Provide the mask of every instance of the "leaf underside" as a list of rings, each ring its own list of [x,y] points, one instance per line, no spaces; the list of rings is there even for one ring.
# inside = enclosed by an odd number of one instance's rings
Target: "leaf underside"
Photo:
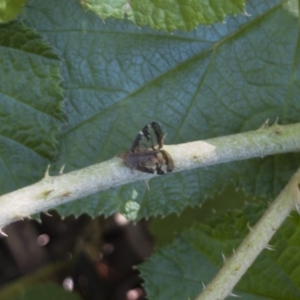
[[[23,20],[28,27],[36,30],[42,39],[34,48],[38,50],[47,42],[59,57],[35,55],[34,63],[41,57],[43,67],[37,67],[34,73],[44,72],[45,84],[7,78],[2,87],[1,100],[8,97],[7,85],[20,92],[26,87],[30,90],[26,95],[31,102],[27,113],[23,110],[21,101],[5,100],[23,113],[24,117],[17,117],[22,124],[14,120],[14,131],[9,126],[9,120],[2,118],[2,137],[6,135],[20,146],[0,149],[3,164],[2,193],[35,181],[42,176],[47,164],[55,158],[58,150],[55,138],[60,129],[59,142],[59,155],[52,169],[56,173],[64,163],[66,173],[110,158],[128,150],[135,136],[147,122],[157,121],[167,134],[166,143],[173,144],[226,135],[256,129],[268,119],[273,123],[277,117],[282,124],[298,122],[300,113],[299,94],[298,21],[292,12],[278,1],[249,1],[246,8],[247,14],[226,18],[224,23],[198,27],[191,32],[174,31],[172,35],[144,27],[140,29],[129,21],[108,19],[104,23],[92,12],[83,10],[76,1],[46,1],[34,0],[24,8]],[[299,164],[299,154],[287,154],[232,163],[163,176],[151,180],[149,192],[143,182],[139,182],[94,195],[58,208],[63,217],[69,214],[79,215],[86,212],[93,216],[101,214],[109,215],[119,210],[132,220],[158,215],[164,216],[173,212],[180,213],[185,207],[198,205],[206,199],[225,189],[230,181],[254,197],[260,196],[270,199],[274,198],[286,183]],[[18,63],[31,59],[31,51],[19,51]],[[62,92],[63,88],[67,121],[62,128]],[[12,47],[1,47],[0,51],[11,56],[16,50]],[[30,66],[23,72],[27,80],[35,78]],[[49,96],[53,111],[43,112]],[[9,149],[11,159],[5,156],[5,149]],[[44,122],[37,122],[41,114]],[[16,165],[22,163],[21,171]],[[22,135],[23,127],[26,134]],[[3,132],[8,127],[8,133]]]
[[[262,214],[265,207],[261,205],[245,205],[243,210],[219,214],[206,225],[197,224],[179,234],[169,246],[162,247],[144,263],[138,266],[145,283],[144,285],[149,299],[194,299],[216,274],[223,264],[223,256],[229,257],[249,231],[249,223],[251,227]],[[272,239],[270,243],[275,251],[264,250],[234,289],[232,293],[246,300],[289,299],[300,299],[300,271],[298,267],[300,263],[300,225],[300,216],[295,214],[287,219]],[[234,297],[229,297],[225,299],[237,299]]]
[[[39,180],[46,169],[49,159],[53,160],[58,156],[57,137],[64,118],[62,105],[63,97],[60,85],[61,80],[60,69],[60,60],[50,47],[35,30],[26,26],[20,22],[14,22],[1,26],[0,35],[0,121],[1,125],[0,130],[0,189],[2,194]]]

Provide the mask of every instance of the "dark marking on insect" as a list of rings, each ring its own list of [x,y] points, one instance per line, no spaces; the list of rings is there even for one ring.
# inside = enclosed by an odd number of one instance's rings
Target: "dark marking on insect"
[[[159,124],[155,122],[151,122],[144,127],[138,134],[134,140],[131,147],[129,151],[122,156],[124,159],[126,165],[131,168],[136,169],[143,172],[162,175],[173,171],[174,167],[174,162],[172,158],[168,152],[162,149],[164,142],[165,137],[161,128]]]

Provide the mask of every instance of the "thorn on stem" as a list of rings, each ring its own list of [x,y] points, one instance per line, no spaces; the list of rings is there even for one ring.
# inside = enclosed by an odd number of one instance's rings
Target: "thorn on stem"
[[[0,229],[0,235],[5,236],[3,237],[8,237],[8,236],[5,232],[4,233],[2,229]]]
[[[227,260],[227,259],[223,252],[222,253],[222,257],[224,265],[225,264]]]
[[[269,244],[264,248],[271,251],[275,251],[275,248]]]
[[[17,214],[15,215],[15,219],[23,221],[24,219],[21,215]]]
[[[148,190],[150,191],[149,180],[144,180],[144,182]]]
[[[63,164],[59,172],[59,175],[62,175],[65,167],[65,164]]]
[[[247,226],[247,227],[251,233],[253,230],[248,221]]]
[[[230,291],[229,296],[237,298],[242,296],[240,296],[235,294],[231,292]]]
[[[236,252],[234,248],[233,251],[233,256],[236,257]]]
[[[48,212],[44,211],[43,213],[47,216],[52,217],[54,216],[52,215]]]
[[[269,127],[269,117],[261,126],[259,129],[264,129]]]
[[[48,164],[47,168],[44,175],[44,178],[46,178],[50,177],[49,173],[50,167],[52,165]]]

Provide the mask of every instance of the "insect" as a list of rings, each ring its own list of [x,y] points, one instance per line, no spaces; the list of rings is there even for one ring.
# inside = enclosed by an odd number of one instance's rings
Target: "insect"
[[[173,171],[174,167],[174,162],[172,158],[168,152],[162,149],[165,137],[162,130],[160,126],[157,122],[151,122],[145,126],[138,134],[134,140],[131,147],[129,151],[123,155],[124,160],[126,165],[131,168],[136,169],[142,172],[157,174],[162,175]]]

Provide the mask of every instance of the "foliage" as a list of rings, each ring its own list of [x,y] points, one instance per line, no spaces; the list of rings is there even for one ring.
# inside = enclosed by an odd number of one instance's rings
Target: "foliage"
[[[223,19],[224,14],[235,14],[243,10],[243,3],[237,0],[236,11],[229,5],[209,7],[216,19],[203,12],[204,18],[190,14],[191,8],[179,17],[180,5],[174,7],[171,0],[165,2],[169,5],[163,9],[175,18],[150,19],[143,10],[136,9],[132,0],[131,13],[128,18],[138,25],[149,25],[156,29],[166,29],[174,32],[155,31],[147,27],[139,28],[128,20],[105,19],[105,24],[94,12],[86,11],[76,2],[68,0],[60,1],[44,1],[37,0],[28,2],[18,20],[1,26],[0,35],[0,87],[0,114],[1,194],[9,192],[39,180],[50,161],[55,166],[51,169],[57,173],[62,165],[66,164],[65,173],[102,161],[127,150],[138,131],[148,122],[154,120],[159,122],[167,134],[166,143],[174,144],[252,130],[258,127],[269,118],[271,123],[277,119],[283,124],[299,122],[300,105],[298,100],[299,90],[299,67],[297,2],[263,1],[254,0],[247,3],[245,14],[227,17],[223,23],[217,23],[210,26],[200,25],[192,32],[183,32],[176,29],[193,29],[199,22],[208,23]],[[159,215],[166,216],[174,212],[179,214],[188,206],[196,206],[225,189],[231,181],[249,195],[271,199],[276,196],[299,166],[300,154],[285,154],[265,158],[239,162],[155,178],[151,181],[149,190],[140,182],[91,196],[57,208],[62,216],[72,214],[79,215],[87,211],[93,217],[101,214],[110,215],[119,210],[134,221]],[[89,3],[89,7],[99,13],[101,17],[116,16],[120,18],[124,16],[124,6],[103,11],[97,6]],[[190,251],[184,254],[184,247],[191,248],[189,243],[180,245],[179,254],[188,263]],[[187,232],[201,235],[204,227],[196,225]],[[216,245],[214,251],[219,254],[223,251],[221,245]],[[245,295],[243,299],[266,299],[253,296]],[[146,11],[151,10],[151,5],[146,1]],[[289,293],[284,299],[296,299]],[[220,228],[218,234],[226,232],[226,228]],[[197,287],[205,279],[197,279]],[[196,251],[194,257],[199,257],[202,252]],[[177,248],[178,238],[171,247]],[[186,296],[195,293],[187,291]]]
[[[236,210],[226,213],[222,213],[214,217],[206,225],[197,224],[179,234],[170,245],[161,248],[148,260],[139,267],[147,289],[149,299],[194,299],[209,282],[223,264],[224,257],[229,257],[241,242],[249,230],[249,224],[253,226],[262,214],[265,205],[252,205],[245,205],[244,210]],[[300,219],[299,215],[294,215],[287,220],[271,241],[274,251],[265,250],[258,258],[232,292],[243,299],[259,300],[264,299],[299,299],[300,295],[299,288],[299,281],[300,275],[298,265],[300,257],[298,254],[300,245],[299,240],[299,225]],[[237,297],[228,297],[229,300]]]
[[[245,2],[242,0],[209,1],[205,0],[200,1],[194,0],[188,2],[184,1],[164,0],[166,1],[144,1],[134,0],[129,2],[124,0],[114,1],[103,1],[100,3],[96,0],[86,0],[82,2],[86,8],[92,10],[104,20],[107,18],[112,16],[118,19],[122,19],[125,17],[130,20],[138,26],[142,26],[146,25],[154,29],[164,29],[170,31],[176,30],[177,29],[188,30],[194,29],[199,23],[204,24],[211,24],[218,21],[222,22],[227,14],[235,14],[243,12]]]

